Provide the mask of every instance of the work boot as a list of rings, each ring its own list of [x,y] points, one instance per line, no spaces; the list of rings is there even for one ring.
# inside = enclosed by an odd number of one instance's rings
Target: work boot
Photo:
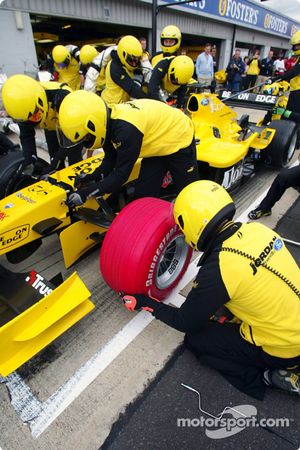
[[[260,217],[269,216],[272,214],[271,210],[263,210],[258,207],[259,208],[257,208],[253,210],[248,213],[248,217],[252,220],[256,220],[262,218]]]
[[[285,391],[291,392],[300,395],[300,372],[295,371],[291,370],[279,369],[275,369],[273,370],[269,370],[266,378],[270,381],[270,385]]]

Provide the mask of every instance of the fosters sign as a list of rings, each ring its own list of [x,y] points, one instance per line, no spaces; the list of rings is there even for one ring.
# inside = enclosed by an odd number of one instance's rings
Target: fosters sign
[[[259,29],[284,36],[289,38],[300,28],[300,24],[265,8],[254,2],[246,0],[200,0],[182,5],[183,7],[196,10],[205,14],[209,15],[238,24]],[[166,3],[173,3],[175,0],[165,0]]]

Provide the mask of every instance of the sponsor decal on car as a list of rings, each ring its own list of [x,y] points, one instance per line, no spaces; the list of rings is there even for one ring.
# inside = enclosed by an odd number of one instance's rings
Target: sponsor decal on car
[[[0,212],[0,221],[2,221],[6,218],[8,217],[6,213],[1,211]]]
[[[16,227],[4,233],[0,234],[0,249],[6,248],[14,245],[27,238],[29,234],[30,226],[29,224],[25,224],[18,227]]]
[[[46,284],[47,282],[44,277],[39,274],[34,270],[32,270],[26,278],[25,281],[27,282],[42,295],[45,296],[50,294],[53,290],[51,287]]]
[[[27,196],[26,196],[21,192],[19,192],[15,194],[17,197],[29,203],[34,204],[36,203],[36,201]]]
[[[4,208],[5,209],[9,209],[13,207],[15,205],[13,203],[9,203],[5,205]]]
[[[52,191],[49,190],[48,192],[43,186],[36,184],[35,185],[28,187],[28,191],[31,192],[33,192],[40,195],[49,195],[47,194]]]

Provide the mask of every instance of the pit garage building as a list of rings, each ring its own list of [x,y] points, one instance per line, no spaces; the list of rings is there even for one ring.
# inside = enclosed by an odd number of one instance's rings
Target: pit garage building
[[[16,73],[27,73],[34,76],[42,59],[51,52],[54,45],[72,43],[80,46],[90,42],[100,49],[113,43],[121,35],[132,34],[138,37],[144,36],[148,39],[149,47],[151,51],[153,21],[156,16],[157,33],[156,40],[158,50],[160,32],[165,25],[174,24],[180,28],[183,34],[182,49],[195,60],[206,42],[214,44],[217,50],[218,68],[225,68],[235,47],[241,48],[243,56],[259,48],[263,57],[271,47],[275,51],[275,55],[286,52],[289,48],[289,39],[294,32],[300,28],[300,24],[283,15],[277,13],[257,2],[246,0],[202,0],[174,6],[174,0],[158,1],[157,14],[153,14],[153,1],[147,0],[0,0],[0,30],[1,72],[10,75]]]

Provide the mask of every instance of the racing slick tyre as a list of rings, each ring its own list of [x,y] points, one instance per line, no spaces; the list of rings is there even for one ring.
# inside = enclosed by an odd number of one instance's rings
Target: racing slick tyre
[[[0,161],[0,198],[3,198],[8,195],[19,190],[24,187],[29,185],[36,181],[36,178],[33,178],[30,176],[22,174],[22,169],[24,158],[22,152],[16,151],[18,152],[10,152],[5,155],[1,156]],[[41,174],[44,169],[48,166],[47,162],[40,158],[38,158],[35,164],[35,175],[37,176]]]
[[[160,300],[165,298],[168,294],[179,282],[186,270],[192,255],[192,250],[185,242],[184,237],[179,228],[174,222],[171,203],[157,198],[141,198],[127,205],[114,220],[105,237],[100,251],[100,269],[103,277],[107,284],[116,292],[135,293],[143,293]]]
[[[274,128],[276,132],[271,142],[268,147],[263,150],[263,161],[267,164],[277,167],[282,168],[287,167],[293,156],[297,147],[297,137],[298,133],[297,129],[297,125],[295,122],[287,120],[277,120],[272,122],[267,126],[270,128]]]

